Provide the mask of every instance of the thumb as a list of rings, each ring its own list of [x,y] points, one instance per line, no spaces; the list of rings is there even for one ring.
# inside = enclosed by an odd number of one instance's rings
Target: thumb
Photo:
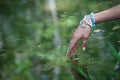
[[[83,39],[82,46],[82,50],[85,51],[86,49],[86,47],[87,39]]]

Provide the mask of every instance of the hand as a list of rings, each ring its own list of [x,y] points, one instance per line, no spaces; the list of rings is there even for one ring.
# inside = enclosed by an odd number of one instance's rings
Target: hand
[[[76,53],[78,48],[78,40],[82,39],[83,41],[82,46],[82,50],[85,51],[86,47],[86,43],[90,33],[90,29],[91,30],[89,26],[85,25],[87,26],[83,27],[79,26],[76,30],[73,35],[68,49],[67,56],[72,57],[73,53]]]

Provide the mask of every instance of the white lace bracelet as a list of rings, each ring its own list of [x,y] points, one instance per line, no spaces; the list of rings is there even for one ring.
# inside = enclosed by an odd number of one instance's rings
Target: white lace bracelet
[[[83,19],[83,20],[80,21],[80,26],[83,27],[88,27],[89,25],[90,28],[94,28],[95,24],[95,22],[94,18],[93,13],[88,14],[90,15],[85,15]]]

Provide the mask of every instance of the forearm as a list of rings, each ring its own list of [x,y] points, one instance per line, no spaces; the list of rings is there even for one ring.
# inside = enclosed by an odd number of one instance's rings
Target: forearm
[[[107,21],[116,20],[120,19],[120,5],[113,7],[109,9],[105,10],[101,12],[95,13],[94,15],[95,23],[98,23]]]

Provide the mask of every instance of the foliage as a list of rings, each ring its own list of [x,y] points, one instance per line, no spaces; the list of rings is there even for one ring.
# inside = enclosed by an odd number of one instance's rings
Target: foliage
[[[72,34],[75,30],[79,24],[80,19],[82,19],[84,15],[88,14],[91,12],[97,12],[108,8],[118,4],[119,0],[105,0],[107,1],[101,0],[74,0],[76,1],[70,0],[55,0],[56,7],[57,27],[55,24],[53,20],[53,18],[51,14],[51,11],[48,0],[1,0],[0,3],[0,43],[0,80],[55,80],[74,80],[74,79],[70,71],[70,66],[67,61],[68,59],[66,56],[66,51],[69,44],[69,40],[71,39]],[[79,65],[87,64],[88,66],[88,71],[90,76],[92,80],[106,80],[110,78],[114,72],[114,67],[116,63],[117,59],[115,58],[113,54],[117,55],[118,52],[120,47],[120,38],[119,34],[120,26],[119,21],[110,21],[112,22],[108,22],[96,25],[96,26],[95,30],[93,30],[87,44],[87,48],[86,52],[83,53],[81,50],[81,46],[79,46],[79,52],[78,50],[79,60]],[[118,71],[117,76],[119,76],[119,72]],[[110,46],[111,44],[112,48]],[[57,41],[57,46],[56,44]],[[80,45],[81,41],[79,44]]]

